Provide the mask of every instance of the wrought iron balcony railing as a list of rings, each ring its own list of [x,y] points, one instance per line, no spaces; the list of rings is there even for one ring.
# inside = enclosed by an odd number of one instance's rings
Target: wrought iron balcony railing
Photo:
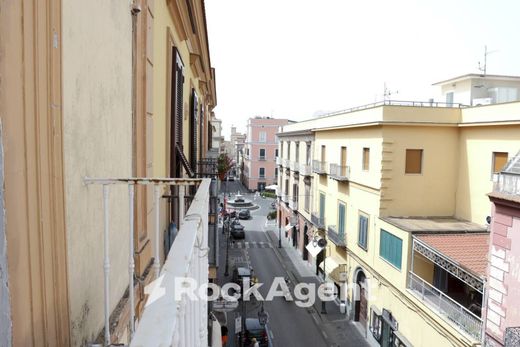
[[[322,174],[327,174],[327,163],[323,161],[315,160],[313,160],[313,168],[312,166],[313,172],[314,172],[321,175]]]
[[[311,215],[311,222],[318,228],[324,230],[326,226],[325,225],[325,218],[320,216],[320,213],[318,212],[312,212]]]
[[[290,161],[287,159],[282,159],[282,166],[286,168],[289,168]]]
[[[329,225],[327,229],[327,235],[329,240],[333,243],[338,246],[345,247],[346,245],[346,239],[344,233],[339,233],[336,227],[336,225]]]
[[[297,211],[298,209],[298,201],[293,199],[290,199],[289,202],[289,206],[293,211]]]
[[[299,167],[299,171],[301,175],[306,176],[310,176],[312,174],[311,165],[304,164],[300,164]]]
[[[408,287],[416,297],[417,297],[430,307],[451,324],[457,327],[477,341],[481,340],[482,319],[474,314],[466,308],[445,294],[412,272],[409,272],[409,280]]]
[[[110,278],[110,269],[109,234],[118,230],[110,230],[110,200],[110,187],[117,185],[128,185],[129,222],[128,267],[129,288],[134,288],[134,218],[135,186],[140,185],[153,186],[154,197],[155,231],[153,250],[153,272],[155,280],[149,285],[150,291],[139,325],[135,329],[135,311],[134,290],[129,290],[130,347],[149,346],[208,346],[207,320],[207,301],[202,299],[192,300],[186,295],[177,295],[178,288],[184,284],[175,281],[193,279],[200,287],[208,284],[208,234],[210,186],[211,179],[129,178],[85,178],[86,185],[101,185],[103,189],[102,197],[104,213],[104,296],[105,326],[104,345],[110,345],[112,341],[110,333]],[[161,240],[160,223],[160,200],[163,195],[163,189],[171,186],[180,186],[179,193],[182,197],[179,201],[180,214],[184,216],[186,191],[189,186],[198,186],[195,195],[176,235],[162,268],[160,262],[160,244]]]
[[[330,164],[330,177],[338,181],[348,181],[350,178],[350,167],[348,166],[344,166],[336,164]]]
[[[258,159],[260,161],[265,161],[266,160],[266,156],[259,156]]]
[[[300,171],[299,170],[299,163],[296,161],[291,161],[290,164],[290,170],[296,172]]]

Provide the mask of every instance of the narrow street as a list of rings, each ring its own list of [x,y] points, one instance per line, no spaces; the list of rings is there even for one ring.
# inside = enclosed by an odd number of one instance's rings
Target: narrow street
[[[224,276],[226,259],[226,244],[223,237],[220,247],[220,263],[218,277],[220,286],[231,281],[234,266],[246,266],[254,269],[254,274],[263,285],[259,290],[264,299],[275,277],[284,277],[289,276],[287,267],[281,262],[285,261],[280,257],[277,240],[273,241],[264,229],[267,214],[271,209],[270,205],[273,199],[264,199],[253,194],[246,193],[239,182],[226,182],[227,187],[220,187],[223,193],[225,189],[233,195],[240,191],[246,199],[250,199],[261,208],[251,211],[252,219],[239,221],[245,226],[246,236],[244,240],[230,240],[229,255],[229,276]],[[360,334],[350,325],[351,334],[357,334],[351,342],[347,339],[335,343],[330,340],[330,331],[328,335],[318,311],[319,303],[307,308],[298,307],[295,303],[276,296],[273,301],[264,301],[264,309],[269,315],[268,329],[272,346],[360,346]],[[234,334],[235,329],[234,324],[235,317],[243,310],[240,306],[236,311],[227,313],[227,326],[229,330],[229,339],[228,346],[237,346]],[[246,318],[256,318],[261,304],[251,299],[246,306]],[[334,302],[326,304],[330,312],[336,310]]]

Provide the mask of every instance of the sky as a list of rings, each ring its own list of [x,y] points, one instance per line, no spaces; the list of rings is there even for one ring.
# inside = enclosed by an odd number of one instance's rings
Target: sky
[[[487,74],[520,75],[520,0],[514,0],[323,0],[205,0],[211,62],[216,71],[217,97],[216,117],[222,119],[224,136],[229,140],[230,128],[234,124],[238,131],[245,132],[247,119],[256,116],[269,116],[300,121],[317,115],[383,100],[385,83],[392,100],[427,101],[431,98],[441,101],[438,89],[433,83],[469,73],[479,73],[478,62],[484,63],[484,46],[488,47]]]

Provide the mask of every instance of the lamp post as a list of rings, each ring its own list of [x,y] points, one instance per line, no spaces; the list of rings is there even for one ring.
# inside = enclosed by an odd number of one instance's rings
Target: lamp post
[[[318,241],[318,244],[321,248],[322,246],[323,258],[323,274],[324,284],[326,281],[326,259],[327,241],[323,238]],[[326,305],[326,303],[323,299],[321,302],[321,314],[327,314]]]

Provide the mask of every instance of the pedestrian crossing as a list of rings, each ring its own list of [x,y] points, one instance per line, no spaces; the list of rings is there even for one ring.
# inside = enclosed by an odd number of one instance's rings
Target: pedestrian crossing
[[[240,249],[261,248],[273,248],[271,243],[270,242],[260,241],[235,241],[230,244],[230,248]]]

